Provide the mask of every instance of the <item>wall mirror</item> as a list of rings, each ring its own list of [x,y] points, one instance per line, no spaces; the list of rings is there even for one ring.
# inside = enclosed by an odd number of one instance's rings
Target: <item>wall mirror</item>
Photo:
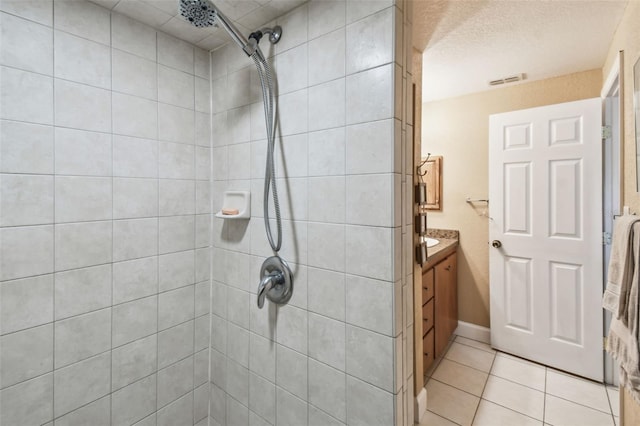
[[[425,183],[427,195],[426,203],[421,206],[421,210],[429,210],[442,211],[442,156],[433,156],[431,155],[422,159],[422,164],[419,170],[420,181]]]

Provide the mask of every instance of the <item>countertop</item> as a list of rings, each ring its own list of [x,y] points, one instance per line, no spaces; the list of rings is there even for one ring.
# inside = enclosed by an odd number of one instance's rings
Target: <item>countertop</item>
[[[427,262],[422,267],[422,271],[425,272],[446,257],[455,252],[459,243],[458,235],[457,231],[443,233],[442,230],[428,230],[427,236],[438,239],[440,242],[435,246],[427,248]],[[444,236],[451,237],[455,238],[444,238]]]

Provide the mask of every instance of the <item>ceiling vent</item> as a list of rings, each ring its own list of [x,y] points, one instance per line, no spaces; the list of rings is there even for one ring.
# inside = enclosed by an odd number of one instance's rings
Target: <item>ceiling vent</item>
[[[520,73],[515,75],[503,78],[490,81],[489,84],[491,86],[497,86],[499,85],[511,83],[524,80],[526,79],[526,75],[524,73]]]

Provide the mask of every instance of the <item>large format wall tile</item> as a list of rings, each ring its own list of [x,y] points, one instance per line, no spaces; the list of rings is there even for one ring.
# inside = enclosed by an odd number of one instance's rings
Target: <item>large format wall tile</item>
[[[54,47],[54,56],[55,60],[54,69],[54,75],[58,78],[77,82],[106,89],[111,89],[111,52],[108,46],[90,41],[61,31],[56,31],[54,36],[55,40]]]
[[[54,130],[52,126],[48,126],[3,120],[0,123],[0,137],[2,141],[0,148],[0,171],[4,173],[17,173],[50,174],[54,173]]]
[[[117,425],[193,423],[207,418],[209,349],[211,195],[209,53],[87,0],[0,1],[2,40],[0,44],[0,174],[0,242],[0,349],[1,424]],[[127,3],[122,8],[136,11],[141,19],[146,9],[156,18],[167,13],[153,6]]]
[[[0,67],[0,94],[0,118],[12,120],[43,124],[53,124],[53,104],[54,98],[52,77],[19,70],[14,68]]]
[[[53,67],[53,32],[51,28],[5,13],[0,13],[0,26],[2,30],[2,43],[0,47],[0,64],[28,71],[36,72],[41,74],[52,75]]]
[[[157,64],[153,61],[128,53],[116,49],[112,49],[113,72],[112,89],[115,91],[152,100],[157,100],[158,93],[157,70]]]
[[[0,337],[0,386],[4,388],[52,371],[53,367],[53,327],[51,323],[41,326],[32,328]]]

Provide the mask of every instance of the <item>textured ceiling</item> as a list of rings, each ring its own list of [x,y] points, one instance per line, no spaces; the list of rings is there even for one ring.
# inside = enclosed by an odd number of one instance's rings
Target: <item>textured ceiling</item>
[[[207,50],[216,49],[231,40],[223,28],[196,28],[186,22],[179,14],[179,0],[89,0],[95,3],[146,24],[181,39],[185,40]],[[301,4],[307,0],[213,0],[214,3],[245,35]]]
[[[614,34],[628,1],[624,0],[591,1],[587,0],[492,0],[486,1],[464,0],[414,0],[414,46],[423,52],[423,100],[427,101],[458,96],[490,89],[489,81],[521,73],[526,74],[526,81],[538,80],[602,67]]]

